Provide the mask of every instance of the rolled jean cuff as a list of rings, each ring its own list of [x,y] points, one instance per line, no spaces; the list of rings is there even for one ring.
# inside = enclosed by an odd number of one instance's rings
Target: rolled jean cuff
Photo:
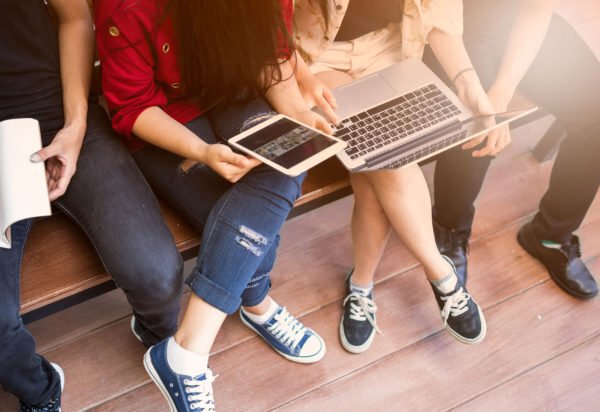
[[[271,287],[270,274],[266,273],[267,274],[260,275],[260,279],[256,280],[252,278],[242,294],[242,300],[241,302],[242,306],[249,307],[255,306],[262,302],[265,299],[269,292]]]
[[[204,275],[195,271],[187,278],[185,283],[191,288],[194,294],[212,306],[228,314],[232,314],[241,306],[241,297],[234,295]]]

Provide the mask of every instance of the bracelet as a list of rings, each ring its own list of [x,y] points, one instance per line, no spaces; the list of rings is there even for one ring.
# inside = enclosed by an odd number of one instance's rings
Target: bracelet
[[[470,71],[474,71],[474,69],[473,67],[469,67],[459,71],[454,77],[452,80],[452,84],[451,82],[453,88],[456,89],[456,85],[455,84],[457,80],[460,76],[466,72]]]

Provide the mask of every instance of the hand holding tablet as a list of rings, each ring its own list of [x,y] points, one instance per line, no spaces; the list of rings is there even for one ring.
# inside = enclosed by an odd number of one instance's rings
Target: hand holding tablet
[[[339,152],[346,147],[346,143],[340,140],[294,120],[282,114],[279,114],[229,139],[228,143],[234,147],[260,160],[266,164],[283,173],[292,176],[296,176]]]

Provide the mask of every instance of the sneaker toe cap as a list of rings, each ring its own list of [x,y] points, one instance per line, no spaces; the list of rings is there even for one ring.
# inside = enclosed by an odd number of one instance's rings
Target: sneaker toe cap
[[[325,345],[323,341],[319,336],[315,334],[311,334],[309,338],[305,341],[299,353],[300,356],[308,358],[320,356],[325,350]]]

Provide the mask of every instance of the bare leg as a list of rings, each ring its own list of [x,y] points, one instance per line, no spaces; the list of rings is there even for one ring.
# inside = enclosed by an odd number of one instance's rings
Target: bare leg
[[[200,355],[208,355],[220,328],[227,315],[223,312],[210,305],[194,294],[191,294],[190,300],[187,307],[181,324],[175,335],[175,341],[184,348]],[[255,306],[251,307],[244,307],[244,310],[254,314],[260,315],[266,312],[272,300],[268,295],[262,302]]]
[[[417,164],[398,169],[365,173],[366,177],[370,182],[380,204],[395,230],[405,245],[422,264],[429,280],[441,280],[452,271],[448,262],[440,255],[434,239],[431,214],[431,200],[427,185],[421,170]]]
[[[372,189],[368,180],[361,174],[350,174],[350,179],[355,197],[355,201],[351,224],[353,240],[354,266],[352,281],[358,286],[366,287],[372,282],[376,268],[381,258],[390,233],[391,226]],[[327,71],[316,74],[318,78],[328,87],[333,88],[350,82],[354,79],[346,73],[338,71]]]
[[[391,231],[391,225],[373,190],[369,181],[366,176],[362,174],[351,174],[350,178],[355,196],[355,200],[351,224],[353,242],[354,264],[354,270],[351,281],[358,286],[367,287],[372,282],[375,271],[381,259]]]
[[[269,309],[271,301],[271,300],[270,296],[266,296],[264,300],[257,305],[250,307],[245,306],[243,307],[244,311],[257,315],[261,315],[265,313]]]
[[[192,293],[181,324],[174,337],[175,341],[184,348],[200,355],[208,355],[218,332],[227,314],[210,305],[196,295]]]

